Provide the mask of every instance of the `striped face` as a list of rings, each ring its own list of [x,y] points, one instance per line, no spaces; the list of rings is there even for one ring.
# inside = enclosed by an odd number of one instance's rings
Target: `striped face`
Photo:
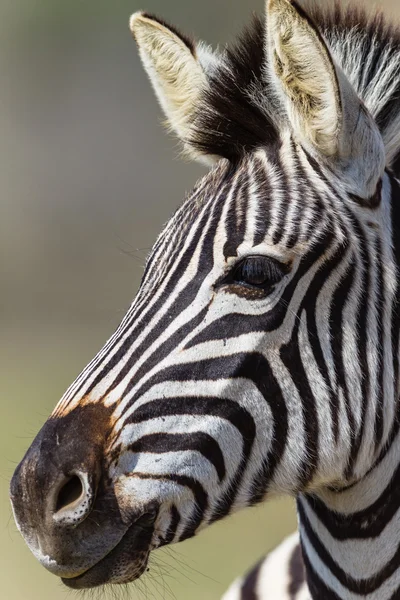
[[[261,501],[269,492],[295,493],[348,482],[363,474],[388,438],[393,416],[393,391],[383,391],[383,382],[393,380],[391,333],[387,326],[394,298],[394,269],[391,248],[390,202],[392,182],[379,161],[360,185],[356,196],[356,160],[340,174],[325,155],[323,160],[287,126],[268,145],[243,152],[237,159],[221,159],[176,212],[153,247],[137,297],[114,335],[65,394],[14,475],[11,491],[17,523],[37,558],[72,587],[89,587],[108,582],[121,583],[137,578],[145,569],[150,549],[193,536],[199,529],[237,509]],[[374,196],[364,194],[373,185]]]
[[[160,235],[149,258],[139,293],[116,333],[68,391],[52,416],[62,420],[87,405],[104,405],[111,413],[104,454],[105,466],[123,504],[160,505],[155,544],[189,537],[201,526],[220,518],[233,510],[260,501],[268,491],[291,493],[359,476],[389,434],[377,405],[381,392],[378,381],[370,381],[376,441],[365,437],[360,448],[363,418],[362,401],[368,384],[359,372],[368,373],[370,360],[377,364],[382,377],[388,368],[379,352],[384,338],[379,321],[392,304],[382,306],[383,291],[391,280],[391,254],[382,246],[381,231],[388,216],[384,210],[364,211],[325,179],[323,171],[292,139],[287,139],[276,156],[260,150],[243,160],[234,171],[225,161],[213,169],[197,186]],[[362,335],[373,324],[377,350],[366,348],[373,340]],[[346,357],[357,356],[353,364],[345,364]],[[389,191],[389,178],[385,175],[385,190]]]
[[[364,215],[357,205],[331,186],[312,160],[289,138],[276,157],[262,150],[243,160],[235,170],[223,161],[203,179],[168,224],[153,248],[137,297],[117,331],[62,399],[49,422],[65,437],[72,436],[85,410],[93,410],[83,432],[87,444],[92,446],[98,410],[99,443],[94,461],[101,465],[99,511],[110,494],[121,515],[122,529],[142,515],[152,515],[148,549],[190,537],[199,529],[237,509],[261,501],[268,492],[296,492],[343,480],[352,456],[363,459],[353,467],[365,468],[365,456],[376,449],[363,434],[362,396],[364,388],[359,366],[382,360],[377,352],[369,357],[364,332],[372,318],[378,336],[383,337],[373,306],[378,304],[391,259],[380,243],[380,232],[386,218],[384,209]],[[104,582],[98,573],[78,577],[64,580],[71,586],[86,586]],[[135,559],[123,573],[113,571],[112,581],[127,581],[142,572]],[[387,436],[381,413],[374,411],[379,445]],[[74,461],[87,471],[80,446],[70,445]],[[374,280],[376,289],[368,300],[367,280]],[[346,356],[357,356],[357,363],[345,364]],[[60,510],[71,511],[66,498]],[[370,401],[378,403],[379,387]]]

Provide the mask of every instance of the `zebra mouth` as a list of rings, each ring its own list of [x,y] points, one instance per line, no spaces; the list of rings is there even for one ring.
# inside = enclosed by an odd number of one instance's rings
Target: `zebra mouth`
[[[146,569],[150,552],[156,513],[146,513],[130,526],[118,544],[103,558],[83,573],[78,576],[70,578],[61,578],[63,583],[68,587],[74,589],[81,589],[97,587],[106,584],[124,584],[133,581],[141,576]]]

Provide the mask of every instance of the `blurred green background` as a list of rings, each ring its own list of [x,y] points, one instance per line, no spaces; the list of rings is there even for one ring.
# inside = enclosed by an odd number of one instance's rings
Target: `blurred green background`
[[[167,136],[160,125],[160,112],[139,62],[128,28],[129,14],[141,8],[160,14],[183,30],[216,45],[230,41],[254,11],[262,12],[264,0],[202,0],[142,0],[93,1],[27,0],[0,0],[0,321],[1,331],[0,342],[0,542],[1,598],[8,600],[60,600],[72,594],[53,576],[46,572],[28,551],[15,528],[8,500],[8,482],[16,465],[63,392],[117,326],[136,291],[146,255],[162,225],[203,171],[202,167],[179,160],[175,140]],[[127,587],[126,598],[175,598],[179,600],[217,600],[230,582],[296,527],[292,501],[281,500],[244,512],[210,528],[195,539],[153,554],[150,573],[139,583]],[[398,0],[386,0],[383,5],[395,12]],[[103,598],[114,598],[114,591],[109,587]]]

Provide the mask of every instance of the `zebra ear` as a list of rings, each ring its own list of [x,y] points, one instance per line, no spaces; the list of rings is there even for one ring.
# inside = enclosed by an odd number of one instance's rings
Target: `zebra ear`
[[[132,16],[130,22],[130,28],[137,42],[142,63],[148,75],[157,97],[167,119],[167,124],[178,136],[184,144],[185,150],[191,155],[197,157],[197,154],[187,141],[190,137],[192,121],[198,108],[201,95],[208,85],[206,71],[211,70],[217,59],[208,47],[202,44],[197,44],[164,22],[153,16],[139,12]]]
[[[385,154],[382,137],[373,119],[356,94],[343,72],[337,67],[321,34],[300,6],[293,0],[267,0],[267,47],[270,74],[276,90],[284,104],[292,129],[303,144],[330,162],[331,166],[338,167],[350,192],[367,199],[374,195],[385,166]]]

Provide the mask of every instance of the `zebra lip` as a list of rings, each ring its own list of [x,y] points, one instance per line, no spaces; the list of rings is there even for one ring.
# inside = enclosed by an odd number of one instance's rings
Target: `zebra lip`
[[[72,578],[61,577],[62,582],[68,587],[74,589],[81,589],[97,587],[109,583],[127,583],[140,577],[146,569],[149,555],[151,548],[151,544],[157,513],[153,512],[143,515],[130,526],[121,539],[103,558],[81,574]]]

